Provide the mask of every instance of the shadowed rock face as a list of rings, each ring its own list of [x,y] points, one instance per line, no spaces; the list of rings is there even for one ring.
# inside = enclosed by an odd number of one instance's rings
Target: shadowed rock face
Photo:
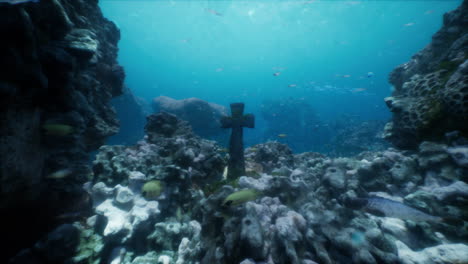
[[[123,68],[117,64],[117,43],[120,37],[119,31],[114,24],[103,17],[96,1],[59,0],[61,1],[43,1],[16,5],[0,4],[0,59],[0,207],[3,223],[9,228],[1,236],[8,242],[0,261],[15,253],[19,248],[28,246],[42,234],[57,225],[56,216],[72,210],[73,197],[79,196],[82,184],[89,170],[88,164],[88,152],[100,146],[106,138],[117,131],[118,123],[113,110],[108,104],[111,98],[121,94],[124,75]],[[46,123],[65,124],[73,128],[73,132],[64,136],[46,134],[42,127]],[[73,173],[64,179],[53,181],[46,176],[63,169],[69,169]],[[29,224],[26,215],[34,217],[35,221],[34,225]],[[21,239],[10,239],[21,231]]]
[[[220,117],[227,114],[225,107],[212,103],[207,102],[197,98],[190,98],[181,100],[177,100],[164,96],[160,96],[153,99],[153,108],[155,112],[164,111],[173,114],[182,119],[189,122],[194,132],[200,136],[208,138],[214,138],[214,137],[226,135],[226,132],[221,129]]]
[[[385,98],[386,104],[393,113],[393,121],[387,124],[385,137],[398,147],[405,148],[415,148],[422,140],[440,140],[447,131],[459,130],[464,136],[468,135],[468,24],[467,20],[468,12],[468,1],[465,0],[459,8],[444,15],[443,27],[433,36],[432,41],[426,48],[414,55],[410,61],[397,67],[390,75],[390,82],[395,86],[395,91],[391,97]]]

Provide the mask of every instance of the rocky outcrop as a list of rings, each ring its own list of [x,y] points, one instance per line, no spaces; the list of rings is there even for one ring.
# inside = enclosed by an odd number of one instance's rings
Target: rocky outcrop
[[[227,114],[225,107],[212,103],[207,102],[197,98],[192,98],[177,100],[164,96],[159,96],[153,100],[153,108],[156,113],[162,111],[173,114],[183,120],[188,121],[194,132],[200,136],[207,138],[214,139],[227,134],[225,130],[221,129],[220,117]]]
[[[422,140],[440,140],[446,132],[457,130],[466,136],[468,132],[468,24],[467,20],[468,12],[468,1],[465,0],[459,8],[444,15],[443,26],[433,37],[431,43],[424,49],[412,57],[411,61],[397,67],[390,75],[390,82],[394,85],[395,90],[391,97],[385,98],[386,104],[393,113],[393,121],[387,124],[385,137],[398,147],[405,148],[415,148]]]
[[[114,112],[108,103],[111,98],[121,94],[124,75],[123,69],[117,62],[117,43],[121,35],[115,24],[105,19],[102,15],[96,1],[51,0],[13,5],[2,3],[0,9],[0,59],[0,208],[6,232],[1,238],[7,241],[2,258],[7,257],[20,247],[31,244],[47,230],[57,225],[57,217],[73,209],[74,197],[82,195],[81,184],[89,173],[88,152],[99,147],[106,138],[117,131],[118,125]],[[35,218],[35,225],[31,226],[24,217],[25,212]],[[12,239],[19,231],[25,235],[20,239]]]

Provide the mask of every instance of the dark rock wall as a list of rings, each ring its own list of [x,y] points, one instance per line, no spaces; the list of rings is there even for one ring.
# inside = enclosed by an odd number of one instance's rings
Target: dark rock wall
[[[38,3],[29,3],[14,5],[0,3],[0,207],[3,224],[1,239],[8,244],[2,251],[0,262],[22,247],[28,246],[46,231],[56,226],[58,215],[75,210],[76,198],[82,196],[80,187],[89,172],[87,153],[99,147],[106,138],[117,131],[118,125],[115,113],[108,103],[111,98],[121,94],[124,75],[123,69],[116,61],[120,32],[114,24],[103,17],[96,1],[70,0],[42,0]],[[67,134],[47,133],[43,127],[46,123],[62,124],[72,128]],[[65,169],[67,177],[59,179],[50,179],[49,174]],[[36,221],[31,223],[31,217]]]
[[[468,136],[468,1],[464,0],[460,7],[453,11],[445,14],[443,20],[443,27],[434,35],[430,44],[420,52],[414,55],[410,61],[397,67],[390,75],[390,82],[394,85],[395,90],[392,96],[385,98],[388,107],[393,113],[393,121],[387,124],[385,137],[398,147],[405,148],[416,148],[422,140],[440,140],[446,132],[457,130],[461,132],[464,136]]]

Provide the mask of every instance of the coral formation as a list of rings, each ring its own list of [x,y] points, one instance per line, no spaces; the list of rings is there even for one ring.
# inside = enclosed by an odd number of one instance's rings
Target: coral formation
[[[200,186],[220,179],[226,162],[219,150],[221,148],[212,141],[204,140],[193,134],[187,122],[178,119],[173,115],[165,113],[148,116],[148,122],[145,129],[147,134],[144,140],[140,141],[134,146],[102,146],[94,162],[94,182],[102,181],[111,186],[121,182],[127,183],[129,175],[142,172],[146,180],[163,180],[167,190],[173,188],[181,190],[185,187],[178,182],[182,179],[188,179],[185,182],[188,186],[193,183]]]
[[[422,140],[441,140],[446,131],[458,130],[467,137],[468,133],[468,49],[468,29],[465,18],[468,11],[468,4],[465,0],[459,8],[444,15],[444,25],[433,37],[432,42],[424,49],[412,57],[411,61],[397,67],[390,75],[390,82],[394,85],[395,90],[392,96],[384,99],[393,114],[392,122],[388,123],[386,127],[385,137],[397,146],[404,148],[415,148]]]

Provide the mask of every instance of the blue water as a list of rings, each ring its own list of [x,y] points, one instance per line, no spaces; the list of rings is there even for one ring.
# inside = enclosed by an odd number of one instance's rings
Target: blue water
[[[263,125],[259,110],[265,99],[298,98],[309,102],[322,120],[332,120],[346,114],[358,117],[363,120],[377,119],[386,121],[391,116],[382,99],[391,94],[391,86],[388,82],[388,75],[396,66],[409,60],[411,56],[426,46],[435,32],[442,26],[442,14],[457,7],[461,1],[278,1],[100,1],[104,15],[117,24],[121,31],[119,61],[125,68],[127,76],[126,83],[136,95],[149,101],[156,96],[163,95],[179,99],[195,97],[227,106],[230,102],[241,101],[246,103],[246,111],[256,114],[259,125]],[[367,72],[373,72],[373,76],[368,79]]]

